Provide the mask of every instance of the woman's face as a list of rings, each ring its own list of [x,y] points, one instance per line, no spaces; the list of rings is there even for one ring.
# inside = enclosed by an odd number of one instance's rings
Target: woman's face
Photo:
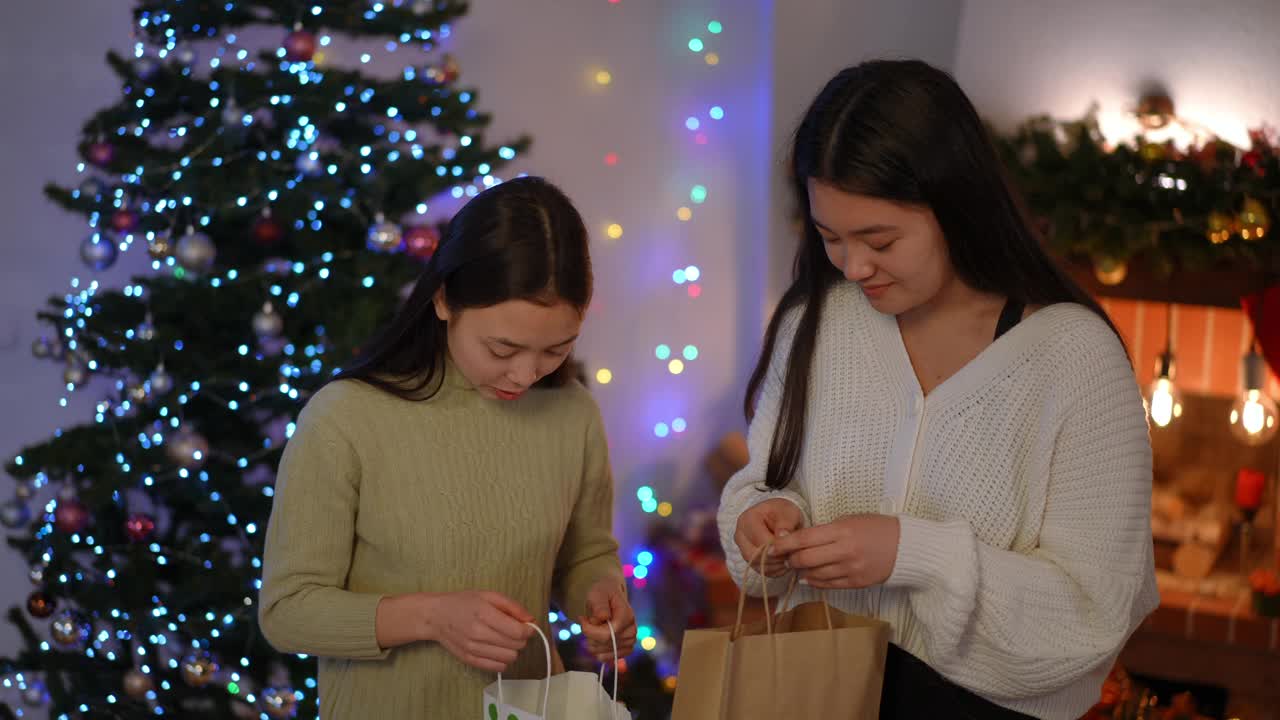
[[[873,307],[884,314],[899,315],[932,302],[955,278],[944,235],[931,209],[924,206],[903,205],[877,198],[849,193],[823,182],[810,179],[808,185],[810,217],[821,235],[829,261],[849,280],[858,283]]]
[[[447,323],[447,340],[450,357],[462,375],[485,397],[504,400],[516,400],[539,379],[555,371],[569,355],[579,334],[583,319],[582,314],[573,306],[563,301],[545,305],[524,300],[513,300],[482,308],[471,308],[455,311],[448,308],[442,292],[435,297],[435,309],[438,317]]]

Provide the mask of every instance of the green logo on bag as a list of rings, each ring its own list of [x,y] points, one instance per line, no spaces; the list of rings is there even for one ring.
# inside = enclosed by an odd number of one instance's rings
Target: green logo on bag
[[[490,720],[498,720],[498,715],[499,711],[495,703],[490,703],[488,709],[488,713]]]

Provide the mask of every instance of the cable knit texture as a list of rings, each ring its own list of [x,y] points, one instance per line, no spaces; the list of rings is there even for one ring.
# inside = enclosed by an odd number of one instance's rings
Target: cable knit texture
[[[1002,706],[1039,718],[1076,719],[1098,700],[1102,682],[1127,638],[1158,603],[1150,532],[1151,448],[1142,397],[1123,348],[1106,323],[1086,308],[1073,304],[1052,305],[1031,314],[925,398],[914,374],[895,318],[874,311],[856,285],[843,283],[832,290],[824,306],[808,396],[809,413],[799,471],[787,490],[765,493],[763,483],[799,309],[785,315],[748,438],[751,462],[725,486],[719,514],[720,533],[734,579],[752,595],[762,593],[762,578],[747,566],[733,540],[738,517],[749,507],[776,496],[798,504],[812,523],[823,524],[854,513],[898,513],[902,529],[894,571],[884,586],[827,593],[830,600],[847,612],[879,617],[893,626],[893,641],[958,684]],[[771,580],[768,589],[777,594],[786,581]],[[807,587],[798,601],[814,598]]]
[[[428,402],[408,402],[354,381],[333,382],[311,398],[283,455],[267,537],[259,618],[264,635],[280,651],[318,655],[322,718],[479,718],[483,688],[496,677],[463,666],[436,643],[417,643],[383,651],[375,639],[375,610],[382,596],[412,592],[497,591],[514,599],[532,613],[545,630],[552,592],[568,614],[584,614],[588,588],[603,577],[623,582],[615,542],[611,535],[612,489],[605,436],[597,405],[582,385],[532,391],[516,402],[500,402],[481,397],[451,365],[440,393]],[[508,676],[532,678],[545,675],[542,646],[535,642],[521,654]]]

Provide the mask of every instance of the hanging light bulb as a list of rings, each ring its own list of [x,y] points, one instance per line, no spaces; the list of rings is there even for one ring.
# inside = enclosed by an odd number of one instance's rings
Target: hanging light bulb
[[[1174,383],[1175,365],[1172,350],[1172,318],[1173,308],[1171,303],[1167,310],[1166,349],[1157,357],[1156,376],[1151,385],[1147,406],[1150,419],[1156,426],[1163,428],[1169,425],[1182,414],[1182,397]]]
[[[1275,401],[1263,392],[1266,373],[1263,358],[1252,348],[1243,358],[1244,390],[1232,404],[1229,415],[1231,431],[1239,440],[1248,445],[1260,445],[1266,443],[1276,434],[1278,410]]]

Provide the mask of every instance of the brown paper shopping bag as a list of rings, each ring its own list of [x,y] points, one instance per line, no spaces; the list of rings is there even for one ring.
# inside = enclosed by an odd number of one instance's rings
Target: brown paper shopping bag
[[[741,620],[746,597],[740,594],[736,624],[732,627],[686,631],[683,641],[672,720],[801,720],[878,718],[890,628],[886,622],[848,614],[830,607],[823,598],[771,616],[765,591],[765,620],[744,625]],[[796,585],[793,577],[787,600]]]

